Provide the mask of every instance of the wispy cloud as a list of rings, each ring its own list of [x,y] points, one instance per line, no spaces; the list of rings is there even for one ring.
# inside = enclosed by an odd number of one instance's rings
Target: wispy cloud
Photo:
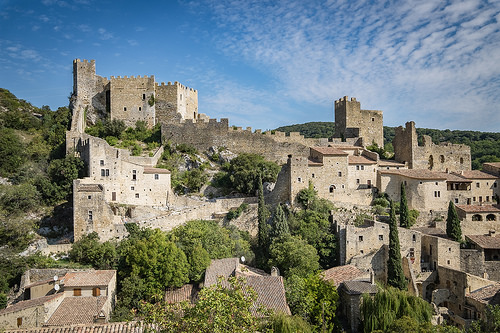
[[[296,100],[323,105],[344,95],[353,95],[363,102],[362,107],[384,108],[386,120],[399,125],[410,117],[417,119],[417,126],[452,127],[484,126],[492,121],[500,124],[500,68],[497,64],[500,59],[500,27],[499,23],[500,3],[490,3],[480,0],[454,1],[444,3],[431,0],[397,2],[387,7],[384,2],[365,1],[295,2],[264,3],[260,1],[219,1],[210,3],[220,33],[214,35],[215,44],[230,57],[237,57],[258,68],[266,68],[279,83],[282,94]],[[492,120],[472,119],[480,110],[485,112],[497,108]]]
[[[114,37],[113,33],[110,32],[103,28],[99,28],[98,31],[100,37],[98,37],[102,40],[108,40],[113,38]]]

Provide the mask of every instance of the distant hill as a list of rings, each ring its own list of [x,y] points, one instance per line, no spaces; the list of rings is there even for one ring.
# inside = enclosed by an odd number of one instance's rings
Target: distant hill
[[[449,142],[459,144],[465,144],[471,146],[472,169],[480,169],[483,162],[500,162],[500,133],[474,131],[452,130],[443,130],[420,128],[416,128],[420,142],[422,135],[429,135],[432,139],[434,143]],[[280,131],[287,133],[292,132],[299,132],[307,138],[313,138],[330,137],[333,135],[335,126],[334,122],[308,122],[308,123],[285,126],[274,129]],[[392,143],[395,133],[395,127],[384,126],[384,141],[386,145],[387,150],[392,150]]]

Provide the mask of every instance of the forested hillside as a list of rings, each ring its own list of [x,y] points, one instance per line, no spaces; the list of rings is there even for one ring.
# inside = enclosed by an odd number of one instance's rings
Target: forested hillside
[[[434,143],[447,142],[469,145],[471,147],[472,169],[480,169],[483,162],[500,162],[500,133],[494,133],[474,131],[452,130],[444,130],[417,128],[417,133],[419,137],[419,143],[421,143],[422,135],[429,135]],[[275,130],[277,131],[290,132],[299,132],[307,138],[331,137],[333,135],[335,123],[331,122],[309,122],[311,123],[298,124],[280,127]],[[395,127],[384,126],[384,141],[386,145],[386,149],[392,151],[392,143],[395,133]]]

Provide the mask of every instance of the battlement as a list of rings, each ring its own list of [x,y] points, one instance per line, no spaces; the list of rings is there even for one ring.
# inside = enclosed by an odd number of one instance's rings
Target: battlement
[[[133,79],[153,79],[154,81],[155,76],[153,75],[147,76],[149,75],[140,76],[139,74],[137,77],[132,75],[133,76],[110,76],[110,80],[116,80]]]
[[[345,96],[341,98],[340,99],[335,101],[335,105],[342,103],[349,102],[349,97],[347,96]],[[357,102],[356,98],[355,97],[351,97],[350,103],[351,102]]]
[[[196,89],[185,86],[182,84],[176,81],[172,84],[171,80],[170,82],[169,80],[166,85],[165,82],[161,82],[160,84],[157,82],[155,82],[155,87],[175,86],[180,88],[182,89],[189,90],[194,92],[198,92],[197,91]]]
[[[89,64],[89,60],[85,59],[82,61],[79,59],[74,59],[73,62],[75,64],[80,63]],[[90,64],[95,65],[95,60],[90,60]]]

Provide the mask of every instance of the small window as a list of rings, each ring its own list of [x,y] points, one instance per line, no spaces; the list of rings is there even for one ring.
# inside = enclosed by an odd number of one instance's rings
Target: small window
[[[124,106],[123,111],[127,111],[127,108],[125,107]]]
[[[379,240],[382,241],[383,241],[383,235],[379,235]]]
[[[415,252],[414,248],[410,248],[409,250],[409,254],[410,258],[414,258],[415,256]]]
[[[476,197],[473,197],[473,202],[477,201],[476,200]]]
[[[450,265],[451,261],[449,260],[447,260],[447,264]]]
[[[360,170],[360,166],[358,165],[356,165],[356,170]]]
[[[361,170],[364,170],[364,165],[362,165],[360,166]]]
[[[143,94],[142,97],[143,100],[147,99],[146,98],[146,94]]]
[[[356,184],[360,184],[360,179],[356,179]]]
[[[182,102],[183,97],[182,93],[181,95],[180,93],[180,99]]]
[[[17,320],[17,327],[21,327],[23,322],[23,321],[22,317],[18,317]]]
[[[313,172],[312,177],[313,178],[315,178],[315,174]]]
[[[459,199],[457,198],[454,199],[456,205],[457,204],[459,203]]]
[[[88,220],[91,221],[93,220],[93,212],[92,211],[88,211]]]
[[[109,169],[106,169],[105,171],[105,175],[108,176],[110,175]]]
[[[301,183],[299,182],[301,182],[301,178],[299,177],[297,178],[297,182]]]
[[[104,166],[104,160],[100,160],[100,166]]]
[[[136,189],[135,188],[134,186],[131,186],[131,189],[132,191]]]
[[[420,180],[419,184],[423,184],[422,180],[421,182]]]
[[[448,251],[451,252],[451,248],[449,248]]]
[[[135,198],[139,198],[139,193],[136,193],[135,196]]]
[[[345,187],[344,183],[343,185],[342,183],[341,188],[344,189]]]
[[[139,107],[139,111],[142,111],[142,107]]]
[[[137,178],[137,172],[138,171],[134,170],[132,172],[132,180],[136,180]]]
[[[159,174],[155,174],[154,177],[155,180],[158,180],[159,178]]]
[[[334,185],[330,185],[329,190],[330,193],[333,193],[335,189],[335,186]]]
[[[364,254],[364,250],[360,250],[360,254]]]
[[[476,188],[480,188],[480,183],[478,182],[476,182]]]
[[[488,196],[486,196],[486,202],[489,202],[490,201],[490,197]]]
[[[101,176],[104,177],[105,175],[105,169],[101,169]]]
[[[464,162],[464,160],[461,156],[460,160],[460,164],[463,164]]]
[[[439,198],[440,196],[440,191],[434,191],[434,197]]]
[[[73,291],[73,296],[81,296],[81,288],[74,288]]]
[[[374,117],[371,118],[372,120],[373,123],[375,120],[375,118]]]
[[[412,236],[412,241],[415,242],[416,242],[416,236],[414,233]]]
[[[358,238],[361,243],[363,240],[363,236],[359,236],[359,238]]]
[[[342,172],[338,172],[338,176],[341,177],[342,177]]]
[[[435,182],[435,185],[438,185],[438,182]]]
[[[92,197],[91,195],[88,195],[88,196],[89,201]]]
[[[100,296],[100,288],[96,287],[94,289],[93,287],[92,293],[94,297]]]

